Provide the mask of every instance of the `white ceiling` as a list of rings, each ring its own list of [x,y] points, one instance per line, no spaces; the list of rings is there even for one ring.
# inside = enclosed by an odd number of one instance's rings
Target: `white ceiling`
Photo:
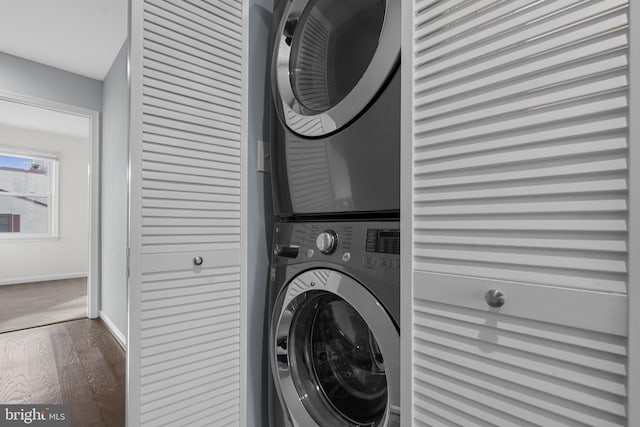
[[[0,100],[0,124],[65,135],[84,138],[89,138],[90,134],[90,121],[88,117],[71,114],[40,107],[33,106],[10,101]]]
[[[6,53],[99,80],[103,80],[127,36],[127,26],[128,0],[0,0],[0,52]]]

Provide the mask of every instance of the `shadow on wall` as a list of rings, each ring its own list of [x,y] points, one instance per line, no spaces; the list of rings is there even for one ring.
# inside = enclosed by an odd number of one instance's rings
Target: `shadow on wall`
[[[271,193],[270,175],[256,171],[259,139],[269,143],[272,103],[269,74],[271,61],[271,36],[272,0],[255,0],[250,3],[249,18],[250,37],[249,48],[249,122],[248,139],[249,143],[248,158],[248,239],[251,243],[248,248],[248,281],[249,297],[247,305],[248,313],[248,381],[247,424],[255,426],[265,426],[268,418],[268,396],[269,367],[267,355],[268,339],[268,281],[272,233],[274,221]]]

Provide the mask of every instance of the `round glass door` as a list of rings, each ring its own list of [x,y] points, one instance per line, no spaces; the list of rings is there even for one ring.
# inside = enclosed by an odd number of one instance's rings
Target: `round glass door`
[[[399,335],[392,321],[369,292],[351,278],[334,271],[320,269],[328,274],[304,273],[294,280],[285,295],[281,307],[275,306],[279,314],[275,330],[275,366],[281,393],[292,415],[299,425],[312,426],[376,427],[392,425],[389,421],[393,416],[391,408],[399,406],[398,375]]]
[[[294,356],[297,360],[298,369],[294,374],[294,380],[300,391],[305,389],[308,383],[319,388],[324,398],[332,409],[347,421],[357,425],[377,425],[383,417],[387,404],[387,383],[383,357],[374,336],[364,320],[347,302],[332,294],[319,293],[299,313],[294,323],[290,340],[296,342],[297,351]]]
[[[282,118],[290,129],[304,136],[318,136],[330,133],[347,124],[361,112],[384,85],[399,59],[400,39],[400,0],[291,0],[280,27],[280,36],[275,50],[276,60],[275,67],[277,92],[282,103]]]
[[[293,38],[289,64],[289,73],[294,95],[307,113],[322,113],[337,105],[356,85],[368,67],[376,51],[385,13],[385,0],[352,0],[348,1],[316,0],[309,3],[297,25]]]

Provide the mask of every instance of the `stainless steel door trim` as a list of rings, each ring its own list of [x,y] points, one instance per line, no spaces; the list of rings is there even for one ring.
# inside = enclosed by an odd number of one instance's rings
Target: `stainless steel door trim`
[[[304,108],[296,98],[291,83],[289,73],[289,64],[291,52],[291,42],[286,40],[291,36],[286,33],[286,25],[289,21],[298,20],[311,0],[290,0],[279,25],[274,49],[275,61],[274,67],[276,90],[282,106],[284,122],[292,131],[303,136],[317,137],[329,134],[345,126],[366,107],[388,79],[400,57],[401,31],[401,0],[387,0],[383,25],[380,33],[378,46],[368,67],[354,88],[336,105],[324,112],[316,114],[305,114]]]
[[[298,297],[309,292],[328,292],[340,297],[353,307],[364,320],[376,340],[383,358],[387,382],[387,402],[384,415],[375,427],[391,427],[399,426],[400,388],[400,369],[399,365],[400,341],[399,333],[392,319],[375,297],[361,284],[352,278],[336,271],[327,269],[314,269],[302,273],[294,278],[285,288],[274,309],[272,330],[275,334],[272,343],[273,371],[279,391],[295,426],[305,427],[342,426],[356,426],[338,415],[320,394],[314,396],[308,394],[313,388],[300,391],[296,385],[293,371],[297,368],[291,364],[294,359],[289,353],[295,349],[295,343],[288,342],[293,321]],[[312,417],[306,405],[323,405],[327,418],[320,422]]]

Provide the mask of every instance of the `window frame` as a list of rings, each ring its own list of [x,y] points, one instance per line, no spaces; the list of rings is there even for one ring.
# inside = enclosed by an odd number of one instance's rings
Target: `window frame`
[[[36,160],[43,160],[48,161],[50,166],[48,171],[49,179],[48,191],[49,203],[47,215],[48,233],[30,233],[16,232],[0,233],[0,243],[6,242],[27,241],[55,241],[59,239],[59,160],[58,153],[37,151],[26,148],[22,148],[0,145],[0,155],[30,158]],[[34,195],[18,193],[0,193],[0,197],[14,195],[29,197]]]

